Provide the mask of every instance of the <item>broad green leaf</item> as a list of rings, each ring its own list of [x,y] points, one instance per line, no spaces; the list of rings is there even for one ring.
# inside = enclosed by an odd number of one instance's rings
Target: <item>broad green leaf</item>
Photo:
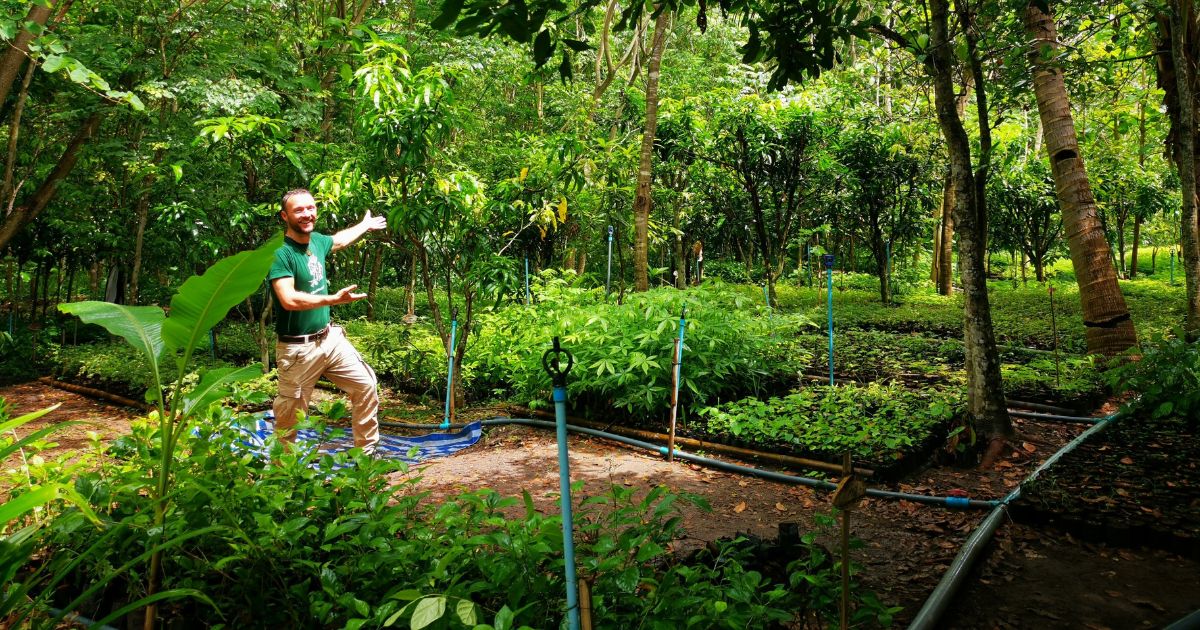
[[[60,311],[78,316],[84,323],[100,325],[112,334],[122,337],[143,355],[153,368],[156,385],[159,381],[157,366],[163,351],[164,344],[162,335],[165,317],[162,309],[156,306],[127,306],[97,301],[85,301],[58,305]]]
[[[444,616],[446,608],[446,597],[440,596],[430,596],[420,600],[416,605],[410,623],[411,630],[421,630],[440,619]]]
[[[162,337],[167,350],[172,353],[181,350],[190,353],[211,328],[223,319],[231,308],[259,289],[263,282],[272,262],[275,250],[282,244],[282,235],[277,235],[256,249],[242,252],[220,260],[200,276],[192,276],[180,288],[171,301],[171,314],[162,325]]]
[[[176,183],[180,182],[183,176],[183,169],[181,163],[174,163],[170,165],[174,175]]]
[[[476,607],[473,602],[464,599],[457,602],[456,609],[456,613],[460,621],[467,626],[474,626],[477,622]]]
[[[64,66],[65,58],[60,55],[49,55],[44,60],[42,64],[42,68],[45,72],[54,73]]]
[[[194,413],[204,411],[209,405],[226,396],[232,391],[229,385],[262,375],[261,364],[257,363],[240,368],[223,368],[206,372],[201,378],[198,384],[184,396],[181,416],[186,418]]]

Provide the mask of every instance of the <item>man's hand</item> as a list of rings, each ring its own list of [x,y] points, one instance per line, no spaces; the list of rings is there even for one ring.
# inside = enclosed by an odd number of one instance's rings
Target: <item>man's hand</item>
[[[360,224],[367,231],[374,231],[386,229],[387,227],[386,217],[381,215],[379,216],[373,216],[370,210],[367,210]]]
[[[368,297],[366,293],[353,293],[353,290],[357,288],[357,285],[350,285],[338,291],[331,296],[333,305],[346,304]]]

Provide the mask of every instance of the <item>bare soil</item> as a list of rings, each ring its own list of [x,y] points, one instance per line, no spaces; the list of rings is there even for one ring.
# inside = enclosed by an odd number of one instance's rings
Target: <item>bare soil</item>
[[[1004,524],[942,622],[947,628],[1122,628],[1161,627],[1200,608],[1200,561],[1132,545],[1119,547],[1084,542],[1065,532],[1043,525],[1036,527],[1010,522]],[[829,495],[809,489],[717,471],[632,450],[597,438],[570,436],[571,478],[585,483],[577,502],[614,484],[645,490],[657,485],[706,497],[712,512],[688,506],[682,513],[687,534],[677,548],[686,549],[743,532],[773,538],[782,523],[798,523],[803,531],[813,528],[814,515],[829,512]],[[984,513],[943,509],[902,501],[868,499],[851,513],[851,533],[865,544],[852,554],[863,567],[859,581],[887,604],[903,606],[897,622],[906,623],[918,611]],[[553,512],[558,494],[557,450],[553,433],[525,426],[489,427],[480,443],[451,457],[431,461],[408,472],[436,499],[463,491],[487,487],[509,497],[528,491],[541,511]],[[932,466],[911,475],[888,489],[935,495],[963,492],[976,499],[1001,498],[1018,485],[1033,469],[1081,430],[1079,426],[1019,422],[1021,437],[991,471]],[[62,402],[59,410],[22,429],[26,433],[46,424],[75,420],[83,422],[55,434],[56,448],[42,454],[48,458],[86,448],[92,430],[108,441],[128,431],[135,412],[33,382],[0,389],[17,415]],[[424,418],[409,405],[413,423],[441,418],[437,409]],[[5,469],[16,469],[18,458],[5,461]],[[401,396],[390,396],[392,404],[403,404]]]

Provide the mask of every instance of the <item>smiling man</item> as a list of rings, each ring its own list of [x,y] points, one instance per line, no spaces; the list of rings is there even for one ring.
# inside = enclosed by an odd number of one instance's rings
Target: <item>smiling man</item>
[[[347,286],[330,295],[324,261],[329,253],[350,245],[369,231],[386,229],[386,218],[367,213],[359,223],[329,236],[315,231],[317,208],[314,198],[306,189],[295,189],[283,195],[280,215],[286,226],[284,243],[276,252],[268,277],[275,295],[274,313],[277,336],[276,355],[279,391],[273,406],[277,434],[282,441],[295,443],[294,427],[300,416],[307,413],[308,402],[318,379],[324,376],[349,395],[352,408],[352,427],[355,445],[369,453],[373,452],[379,439],[377,414],[379,407],[376,375],[349,341],[340,327],[331,324],[330,306],[349,303],[364,298],[366,294],[353,292],[357,285]]]

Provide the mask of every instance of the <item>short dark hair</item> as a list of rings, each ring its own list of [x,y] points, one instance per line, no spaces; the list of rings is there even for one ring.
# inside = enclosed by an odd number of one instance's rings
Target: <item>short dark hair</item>
[[[302,194],[311,194],[310,191],[304,188],[297,188],[288,191],[283,196],[281,200],[280,212],[286,214],[288,201],[293,197]]]

